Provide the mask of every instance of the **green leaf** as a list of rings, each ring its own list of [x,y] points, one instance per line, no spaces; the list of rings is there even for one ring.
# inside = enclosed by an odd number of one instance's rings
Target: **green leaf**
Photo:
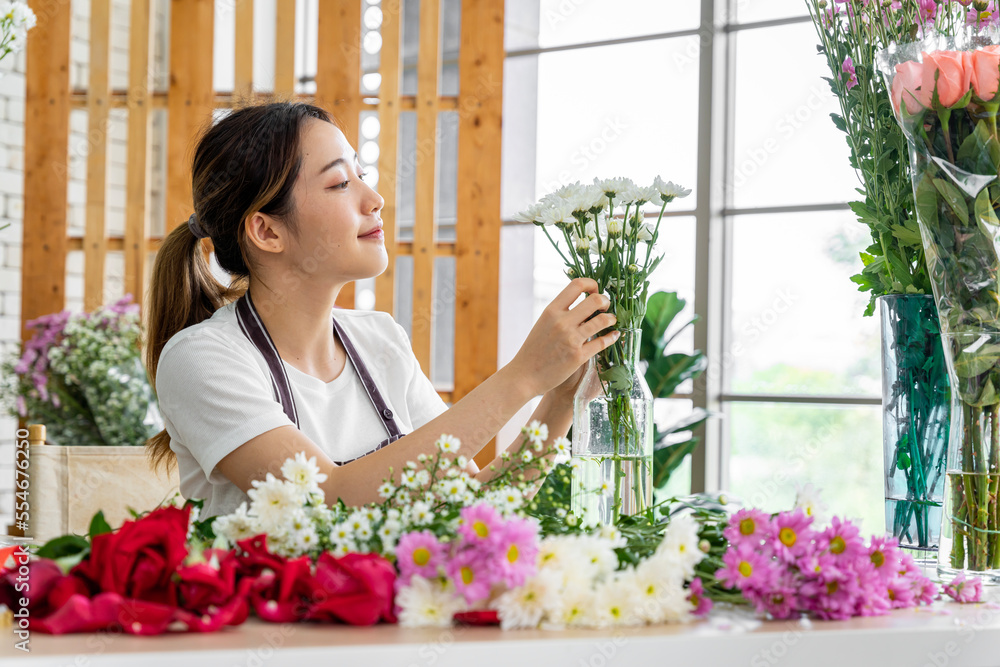
[[[1000,222],[994,210],[990,197],[989,188],[983,188],[977,196],[975,202],[975,210],[976,218],[981,226],[987,225],[994,228],[1000,226]],[[982,227],[983,231],[988,237],[992,238],[995,234],[997,230],[986,227]]]
[[[609,384],[611,389],[617,391],[625,391],[632,387],[632,379],[631,372],[626,366],[614,366],[599,373],[601,380]]]
[[[972,352],[962,351],[957,357],[954,364],[956,374],[962,378],[970,378],[980,375],[996,365],[1000,359],[1000,345],[986,345]]]
[[[105,518],[102,511],[98,511],[91,520],[88,532],[88,535],[91,540],[95,537],[99,535],[112,532],[112,528],[108,523]]]
[[[673,321],[686,305],[686,301],[678,297],[676,292],[658,292],[649,297],[647,304],[645,317],[642,326],[642,340],[640,344],[640,358],[649,359],[661,356],[664,349],[666,333]]]
[[[968,224],[969,220],[969,212],[965,199],[960,190],[951,183],[943,179],[933,179],[933,184],[958,219],[964,224]]]
[[[915,206],[920,219],[927,227],[936,228],[938,225],[938,213],[937,202],[938,192],[929,174],[925,174],[919,182],[915,191]]]
[[[40,557],[54,560],[71,556],[76,555],[89,550],[89,543],[85,537],[77,535],[64,535],[51,540],[38,549],[37,554]]]
[[[650,361],[645,376],[654,398],[666,398],[672,395],[678,385],[686,380],[697,376],[707,368],[707,360],[702,354],[698,353],[694,356],[681,353],[676,353],[655,359]]]
[[[975,401],[970,404],[976,407],[985,407],[994,405],[1000,402],[995,386],[991,378],[989,378],[984,385],[984,387]]]

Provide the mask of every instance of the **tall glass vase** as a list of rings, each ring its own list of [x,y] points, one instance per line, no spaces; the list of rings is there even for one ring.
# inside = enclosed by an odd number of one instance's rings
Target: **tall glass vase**
[[[938,313],[952,393],[951,422],[938,572],[947,577],[961,573],[982,578],[986,584],[1000,584],[1000,409],[1000,182],[1000,137],[997,119],[1000,100],[984,101],[974,89],[960,86],[970,78],[948,79],[940,69],[940,62],[967,63],[989,54],[983,49],[993,43],[993,35],[962,34],[952,38],[936,34],[919,43],[895,45],[880,54],[879,67],[886,74],[896,115],[908,141],[915,210]],[[950,92],[940,86],[949,81],[956,84]]]
[[[879,297],[882,335],[883,441],[885,483],[885,510],[886,532],[897,538],[903,547],[931,553],[929,557],[935,557],[940,535],[949,429],[950,397],[947,369],[941,341],[937,312],[932,295],[897,295]]]
[[[591,359],[574,398],[572,453],[574,460],[571,497],[572,512],[587,525],[614,525],[622,515],[632,515],[646,510],[652,505],[653,398],[639,365],[641,329],[622,329],[620,338],[614,344]]]

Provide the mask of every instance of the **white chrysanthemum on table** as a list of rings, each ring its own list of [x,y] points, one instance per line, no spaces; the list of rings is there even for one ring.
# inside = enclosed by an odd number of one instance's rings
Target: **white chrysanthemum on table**
[[[679,622],[688,619],[690,606],[686,599],[687,593],[683,586],[684,580],[677,571],[664,567],[663,563],[655,559],[646,559],[634,568],[634,580],[641,604],[640,613],[644,621],[648,623]]]
[[[547,609],[554,608],[559,604],[558,595],[558,581],[547,573],[540,573],[527,581],[523,586],[509,590],[497,598],[491,605],[498,613],[501,624],[503,630],[535,628],[539,626]]]
[[[795,503],[794,507],[797,509],[803,509],[805,513],[813,518],[817,526],[824,524],[827,520],[827,512],[829,508],[823,500],[819,489],[811,483],[798,486],[796,493]]]
[[[270,532],[272,527],[281,525],[289,512],[300,507],[302,503],[301,490],[293,484],[276,478],[273,474],[268,473],[264,481],[256,480],[252,482],[253,487],[247,493],[251,503],[251,510],[260,523],[260,527],[266,532]]]
[[[457,454],[460,448],[461,444],[460,440],[456,437],[451,435],[442,435],[435,443],[439,450],[444,453]]]
[[[601,627],[610,627],[642,624],[642,617],[640,613],[640,598],[635,580],[634,571],[626,570],[598,584],[595,592],[594,603],[596,626]]]
[[[396,596],[396,604],[399,609],[398,620],[401,627],[437,627],[446,628],[451,626],[454,615],[464,609],[463,597],[455,595],[453,586],[443,586],[438,580],[430,581],[420,576],[413,576],[408,586],[403,587]]]
[[[215,518],[212,524],[213,531],[216,535],[224,538],[233,545],[242,540],[253,536],[259,533],[252,518],[248,516],[247,502],[243,502],[233,513]]]
[[[684,577],[689,578],[693,575],[695,566],[701,561],[705,554],[699,550],[698,523],[690,514],[684,513],[672,516],[667,530],[666,535],[654,554],[654,558],[662,559],[670,567],[679,567]]]
[[[285,479],[301,489],[305,493],[309,495],[318,496],[317,502],[322,502],[323,498],[319,485],[327,480],[328,476],[320,471],[314,456],[307,459],[304,452],[298,452],[293,459],[287,459],[281,467],[281,472]]]

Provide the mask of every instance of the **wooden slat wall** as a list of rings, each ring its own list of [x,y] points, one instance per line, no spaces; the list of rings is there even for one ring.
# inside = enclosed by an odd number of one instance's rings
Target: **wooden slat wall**
[[[129,50],[128,131],[127,150],[126,217],[124,236],[125,266],[124,287],[126,293],[131,293],[135,302],[141,305],[146,290],[147,240],[149,233],[151,150],[150,123],[150,93],[152,86],[150,67],[153,50],[151,4],[150,0],[134,0],[131,7]]]
[[[110,0],[91,0],[88,114],[88,141],[85,238],[84,249],[84,310],[92,310],[103,304],[105,259],[107,254],[105,225],[107,160],[107,141],[109,113],[108,103],[111,15]]]
[[[214,105],[213,68],[214,0],[172,0],[170,30],[170,79],[168,99],[166,230],[170,231],[180,224],[185,223],[193,211],[191,187],[191,167],[196,143],[201,133],[211,122]]]
[[[416,128],[415,214],[413,240],[413,321],[411,339],[414,352],[425,374],[431,375],[433,283],[434,256],[433,251],[435,221],[437,124],[438,118],[438,83],[440,64],[440,0],[421,0],[419,7],[419,47],[417,71],[418,84],[417,93]]]
[[[68,171],[71,3],[54,3],[43,0],[31,0],[30,5],[38,18],[37,26],[31,30],[26,49],[27,66],[24,165],[24,207],[21,308],[21,336],[23,341],[30,337],[24,323],[37,317],[62,310],[65,303],[65,272],[67,248]]]
[[[295,78],[294,73],[296,0],[277,0],[276,5],[275,46],[275,66],[274,89],[275,94],[289,100],[294,94]]]
[[[500,211],[500,166],[503,54],[503,0],[463,0],[459,97],[439,95],[441,0],[421,1],[417,96],[401,96],[401,2],[383,2],[381,66],[382,81],[377,101],[362,99],[361,88],[362,0],[319,0],[318,73],[315,96],[294,93],[295,0],[277,0],[275,93],[323,106],[337,118],[351,144],[359,148],[359,115],[362,110],[378,111],[381,126],[379,168],[389,269],[376,279],[376,308],[395,312],[395,259],[400,256],[414,256],[412,344],[425,372],[430,374],[434,258],[456,256],[455,390],[441,392],[446,400],[457,401],[496,370],[498,326]],[[22,329],[25,320],[62,309],[65,304],[65,260],[69,248],[86,251],[87,308],[102,301],[104,256],[110,251],[126,252],[126,289],[142,299],[147,251],[156,251],[162,238],[149,236],[150,111],[160,107],[168,111],[166,221],[168,233],[192,213],[190,170],[195,142],[210,123],[213,110],[253,101],[253,0],[236,2],[235,91],[214,92],[212,79],[214,0],[171,0],[169,90],[152,92],[149,70],[152,39],[150,0],[136,0],[132,5],[129,90],[108,90],[107,39],[111,0],[92,0],[92,69],[88,90],[69,90],[70,4],[38,1],[31,2],[40,18],[28,45]],[[104,228],[105,140],[98,141],[88,162],[88,210],[85,236],[66,238],[67,148],[71,108],[88,109],[92,129],[106,128],[110,108],[129,109],[125,237],[108,237]],[[436,152],[425,147],[435,145],[440,111],[459,112],[458,225],[456,244],[435,241]],[[416,216],[413,242],[397,241],[397,178],[400,112],[416,110],[418,154]],[[339,306],[354,307],[353,284],[341,294]]]
[[[253,24],[254,4],[253,0],[241,0],[235,3],[235,53],[234,94],[239,95],[248,95],[252,92],[253,70]]]
[[[316,103],[335,116],[351,145],[357,148],[359,136],[359,117],[362,102],[360,88],[361,66],[361,0],[321,0],[318,10],[318,38],[317,59],[319,65],[316,77]],[[349,283],[341,292],[336,303],[340,307],[353,308],[355,301],[355,283]]]
[[[504,20],[503,3],[498,1],[463,0],[459,64],[459,117],[456,267],[455,398],[461,398],[496,371],[498,354],[499,255],[501,225],[500,200],[502,89],[504,52],[503,37]],[[481,462],[489,459],[490,451],[476,458]]]

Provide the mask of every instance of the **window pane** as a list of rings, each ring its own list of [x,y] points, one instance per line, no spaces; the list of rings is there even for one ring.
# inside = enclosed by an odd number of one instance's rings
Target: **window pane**
[[[697,170],[698,86],[698,37],[688,37],[543,54],[539,56],[536,184],[539,197],[573,181],[591,182],[596,177],[628,176],[643,185],[651,183],[656,174],[693,189]],[[678,201],[673,207],[693,207],[696,191],[687,199]],[[670,81],[670,86],[658,85],[655,81]]]
[[[857,179],[849,164],[849,152],[844,135],[833,125],[829,115],[840,108],[823,77],[831,76],[824,60],[816,54],[817,37],[811,24],[803,23],[776,27],[741,31],[736,34],[735,137],[733,171],[726,189],[736,208],[840,202],[856,198]],[[761,63],[780,63],[779,71]]]
[[[808,12],[806,4],[803,0],[736,0],[736,14],[737,22],[742,23],[806,16]]]
[[[868,298],[848,279],[862,268],[857,253],[869,243],[866,231],[849,210],[823,213],[740,216],[731,222],[733,249],[731,322],[726,350],[733,360],[729,389],[739,393],[837,394],[878,396],[880,392],[880,343],[877,317],[862,317]]]
[[[862,521],[864,533],[881,533],[884,529],[881,439],[881,416],[879,407],[821,407],[750,403],[732,403],[726,409],[731,437],[730,480],[728,488],[746,504],[771,512],[792,509],[797,485],[811,483],[820,490],[829,513]]]
[[[654,418],[658,428],[665,429],[689,417],[694,409],[692,400],[685,399],[655,399],[654,404]],[[690,494],[691,485],[691,457],[687,456],[678,468],[673,472],[664,488],[656,492],[657,500],[661,500],[674,496]],[[688,439],[682,435],[681,437],[668,439],[671,444]]]
[[[700,18],[700,3],[688,0],[665,3],[661,0],[589,0],[585,3],[578,0],[540,0],[539,46],[546,47],[601,41],[686,30],[697,28]]]

